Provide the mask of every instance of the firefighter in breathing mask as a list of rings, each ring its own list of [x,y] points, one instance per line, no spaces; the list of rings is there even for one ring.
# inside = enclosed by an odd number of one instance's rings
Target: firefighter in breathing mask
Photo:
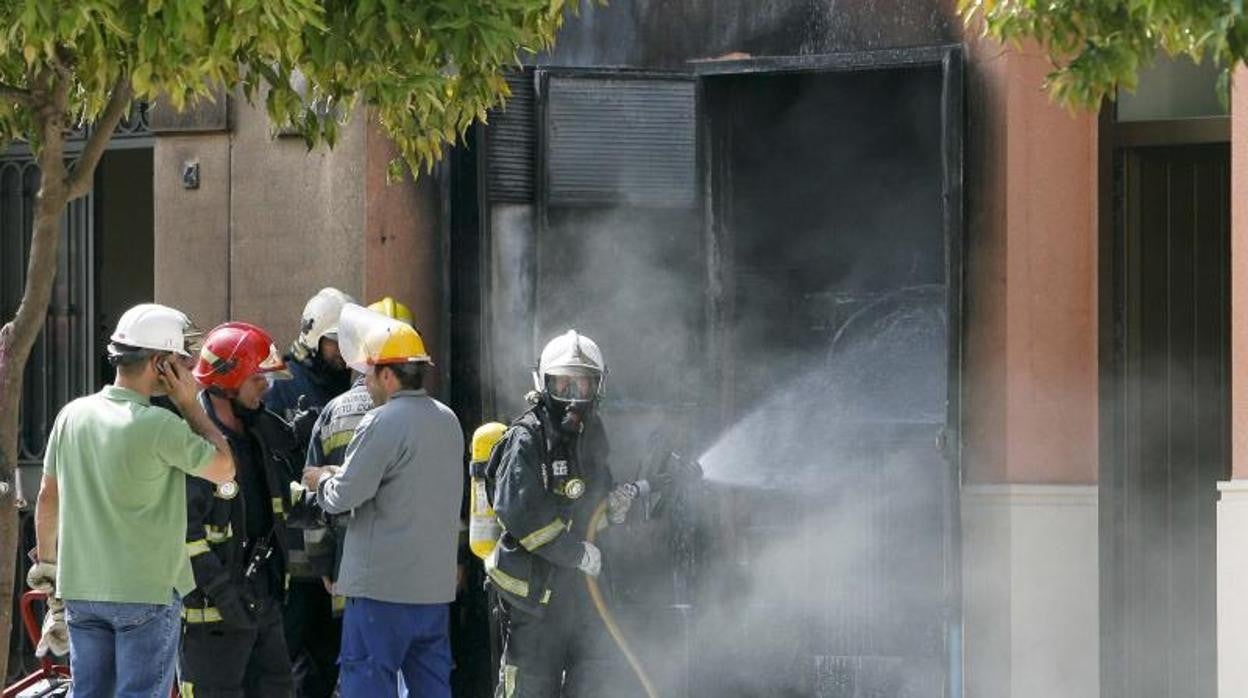
[[[496,694],[497,698],[603,695],[608,677],[616,671],[616,652],[591,604],[584,575],[599,576],[602,564],[599,549],[586,540],[592,511],[606,497],[610,497],[609,520],[623,523],[637,490],[632,484],[615,487],[607,464],[608,446],[603,424],[596,411],[603,389],[605,363],[596,342],[572,330],[552,340],[543,350],[535,376],[536,392],[530,395],[531,408],[518,418],[493,450],[487,470],[492,502],[504,532],[497,546],[485,562],[487,575],[499,598],[504,626],[504,648]]]

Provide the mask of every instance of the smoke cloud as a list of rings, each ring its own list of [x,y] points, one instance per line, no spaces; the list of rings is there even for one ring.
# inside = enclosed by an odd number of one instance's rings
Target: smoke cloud
[[[494,365],[498,394],[512,389],[545,340],[572,326],[600,342],[609,367],[604,413],[612,443],[612,471],[621,482],[652,474],[654,451],[673,448],[703,464],[706,479],[659,512],[656,520],[610,530],[602,540],[614,588],[615,611],[666,696],[796,696],[826,698],[941,696],[949,689],[960,624],[955,552],[956,472],[945,456],[949,348],[940,165],[938,72],[902,71],[820,78],[804,76],[725,80],[707,88],[712,130],[732,134],[722,159],[724,198],[715,215],[725,230],[709,236],[701,210],[550,208],[539,236],[529,207],[494,208],[495,307],[507,307],[514,317],[495,320]],[[626,679],[618,695],[637,695],[636,685]]]

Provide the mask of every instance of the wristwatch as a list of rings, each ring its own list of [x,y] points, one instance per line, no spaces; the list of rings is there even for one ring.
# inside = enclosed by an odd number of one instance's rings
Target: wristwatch
[[[218,485],[216,491],[216,496],[223,499],[233,499],[238,493],[239,489],[236,481],[228,481]]]

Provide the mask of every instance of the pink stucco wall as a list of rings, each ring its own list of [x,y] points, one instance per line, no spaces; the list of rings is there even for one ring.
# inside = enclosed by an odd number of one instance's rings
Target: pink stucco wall
[[[1035,51],[1006,49],[990,41],[969,42],[968,198],[966,460],[968,482],[1009,483],[1094,483],[1097,478],[1098,413],[1097,302],[1097,123],[1095,114],[1073,114],[1052,104],[1041,86],[1050,66]]]
[[[1248,83],[1248,70],[1241,66],[1235,74],[1235,85],[1242,87],[1233,91],[1231,101],[1231,166],[1232,170],[1231,193],[1231,323],[1232,360],[1231,377],[1232,413],[1232,473],[1234,479],[1248,479],[1248,209],[1244,208],[1248,200],[1248,89],[1241,88]]]

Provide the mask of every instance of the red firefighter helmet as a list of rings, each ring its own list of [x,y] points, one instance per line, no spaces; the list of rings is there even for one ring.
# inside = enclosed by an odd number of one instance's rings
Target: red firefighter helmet
[[[289,377],[285,364],[277,350],[270,335],[261,328],[245,322],[228,322],[215,328],[204,337],[197,364],[193,370],[193,375],[201,385],[218,388],[230,392],[237,390],[248,378],[258,373],[275,373],[282,377]]]

